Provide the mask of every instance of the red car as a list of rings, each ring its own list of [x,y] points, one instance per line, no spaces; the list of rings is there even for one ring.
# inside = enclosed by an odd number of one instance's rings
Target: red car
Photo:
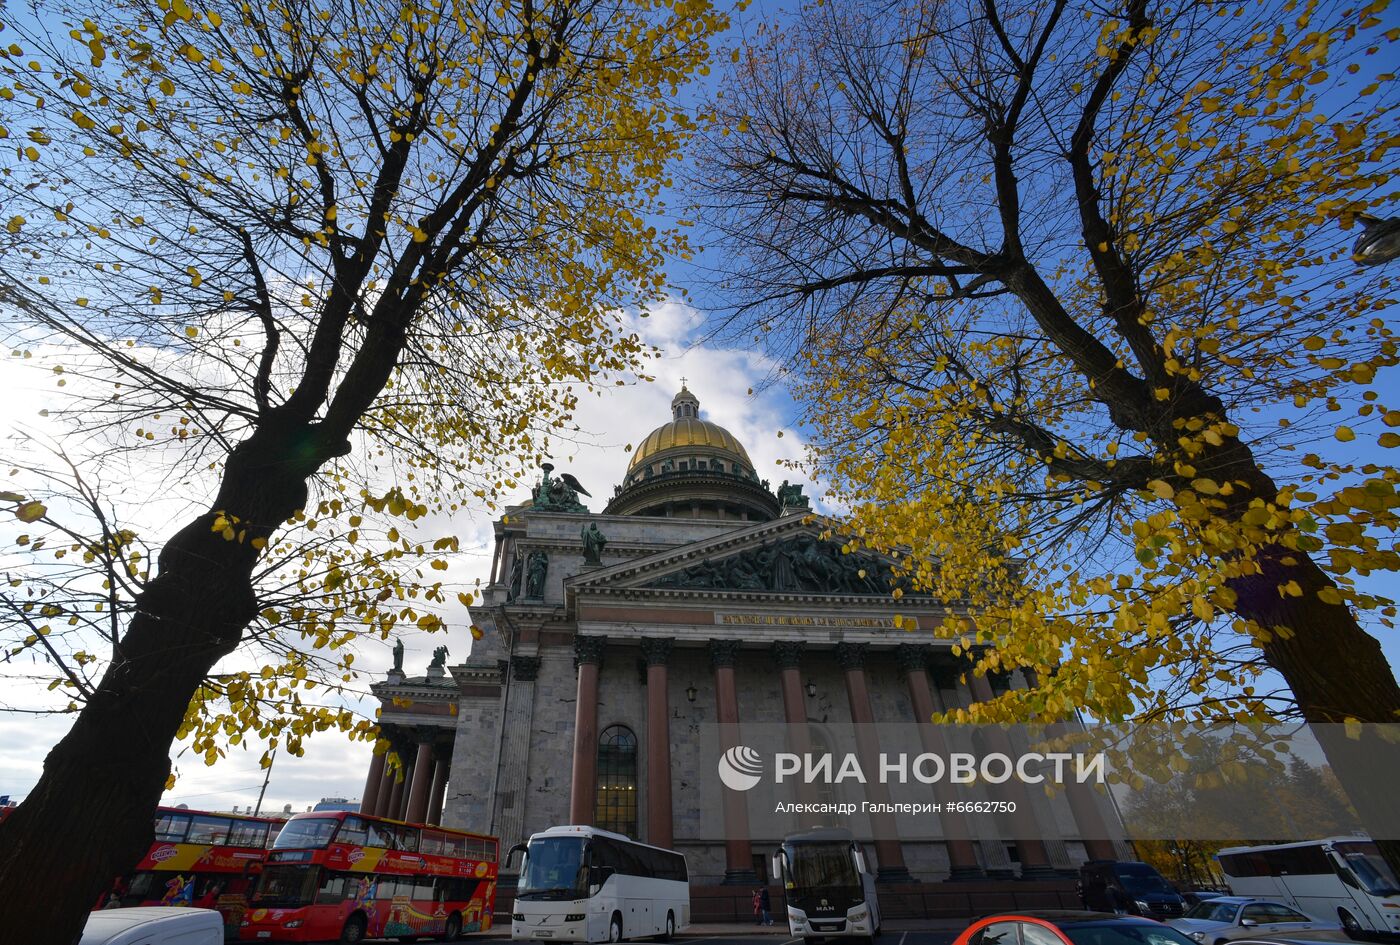
[[[992,915],[976,920],[956,939],[954,945],[1196,945],[1176,929],[1142,917],[1083,911],[1035,911]]]

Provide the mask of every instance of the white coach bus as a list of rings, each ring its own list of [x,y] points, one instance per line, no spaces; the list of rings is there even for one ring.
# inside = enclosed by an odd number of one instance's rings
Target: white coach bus
[[[524,854],[512,914],[512,940],[586,942],[614,942],[660,935],[664,940],[690,923],[689,879],[684,856],[673,851],[640,843],[618,834],[586,826],[557,826],[531,836],[527,842],[511,849],[507,864],[518,851]]]
[[[880,933],[881,918],[874,877],[868,870],[862,849],[851,832],[843,828],[825,827],[788,835],[772,858],[772,874],[782,878],[786,894],[789,934],[803,938],[823,938],[829,935],[857,936],[873,938]]]
[[[1349,933],[1400,933],[1400,885],[1372,840],[1354,836],[1275,845],[1225,848],[1216,854],[1233,894],[1283,901],[1314,918],[1325,921],[1339,921]]]

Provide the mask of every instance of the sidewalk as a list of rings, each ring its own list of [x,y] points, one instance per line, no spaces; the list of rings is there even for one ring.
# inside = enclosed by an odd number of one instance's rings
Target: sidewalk
[[[692,924],[676,935],[683,939],[768,935],[790,937],[786,922],[777,922],[772,926],[759,926],[752,923],[706,923]],[[932,931],[941,930],[957,933],[966,928],[971,919],[890,919],[882,923],[882,933],[893,933],[912,931]],[[464,935],[462,939],[471,941],[506,940],[510,938],[509,926],[491,930],[491,931]]]

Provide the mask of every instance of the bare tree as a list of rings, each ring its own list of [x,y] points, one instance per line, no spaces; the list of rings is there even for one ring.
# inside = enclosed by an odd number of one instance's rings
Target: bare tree
[[[363,507],[410,519],[510,488],[512,470],[535,460],[570,414],[574,384],[634,365],[641,346],[616,313],[659,297],[661,253],[678,245],[647,222],[686,124],[665,102],[708,55],[708,39],[724,22],[706,2],[674,6],[611,0],[383,4],[346,0],[299,0],[271,5],[134,2],[31,10],[3,62],[2,126],[20,145],[3,158],[6,243],[0,265],[0,302],[16,347],[34,348],[86,383],[68,388],[74,429],[112,439],[109,452],[174,444],[180,465],[212,472],[213,492],[165,538],[70,732],[48,755],[40,783],[0,828],[0,889],[8,936],[31,943],[71,943],[99,892],[151,842],[153,812],[170,772],[169,746],[182,726],[196,725],[210,671],[265,609],[259,569],[284,526],[336,522],[343,533]],[[396,587],[337,582],[325,584],[350,612],[326,639],[390,618]],[[394,464],[400,478],[389,494],[371,493],[349,456],[363,435],[367,461]]]
[[[812,5],[792,21],[759,30],[725,86],[705,168],[710,219],[733,266],[724,287],[744,294],[732,326],[766,340],[792,374],[817,435],[811,465],[855,511],[853,527],[871,544],[900,552],[922,588],[972,605],[978,619],[946,626],[964,647],[984,642],[977,671],[1032,666],[1042,685],[975,708],[978,718],[1043,716],[1083,708],[1100,717],[1266,718],[1296,708],[1311,723],[1329,723],[1328,755],[1364,818],[1384,820],[1387,775],[1368,777],[1367,764],[1395,764],[1396,750],[1372,729],[1357,741],[1330,736],[1346,723],[1400,721],[1400,686],[1359,614],[1388,627],[1394,604],[1357,586],[1357,577],[1400,566],[1383,536],[1396,530],[1396,470],[1311,441],[1351,443],[1369,427],[1400,425],[1400,414],[1368,386],[1396,361],[1397,345],[1383,319],[1389,282],[1352,262],[1337,224],[1392,201],[1395,91],[1377,58],[1386,41],[1376,5],[1220,3],[934,1]],[[1400,434],[1372,432],[1375,451],[1400,444]],[[1289,686],[1286,700],[1267,686],[1275,671]]]

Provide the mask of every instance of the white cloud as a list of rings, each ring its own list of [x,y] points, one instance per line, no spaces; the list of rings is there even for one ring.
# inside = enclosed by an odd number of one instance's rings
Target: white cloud
[[[793,411],[780,389],[762,386],[774,366],[756,351],[697,343],[707,326],[704,314],[675,301],[660,307],[646,319],[630,318],[631,328],[662,353],[646,367],[655,382],[632,382],[581,397],[576,419],[580,429],[571,441],[555,443],[553,463],[578,477],[592,494],[587,506],[600,513],[627,469],[631,446],[671,417],[670,404],[683,378],[700,401],[702,416],[730,430],[747,448],[759,476],[774,483],[797,478],[779,462],[800,456],[803,439],[786,424]],[[465,658],[472,642],[454,592],[488,581],[494,514],[478,511],[453,517],[428,516],[413,526],[413,540],[428,540],[455,533],[463,542],[447,573],[431,572],[450,585],[446,633],[405,632],[405,670],[421,674],[436,646],[448,645],[452,663]],[[278,754],[262,809],[303,811],[324,796],[359,797],[371,756],[368,744],[353,744],[337,733],[326,732],[307,739],[303,758]],[[180,779],[165,801],[218,810],[255,804],[265,774],[259,765],[260,747],[235,748],[213,768],[191,755],[175,757]],[[39,776],[44,755],[71,724],[71,718],[0,713],[0,794],[23,795]],[[38,410],[53,396],[44,389],[45,376],[0,363],[0,428],[34,427]],[[391,664],[391,643],[365,639],[358,644],[356,668],[363,672],[362,686],[382,677]],[[156,509],[143,509],[146,530],[155,540],[171,522]],[[373,698],[346,702],[362,714],[373,714]],[[138,497],[142,490],[135,481],[125,490]],[[204,494],[194,490],[182,500],[199,501]],[[529,493],[522,487],[517,502]]]

